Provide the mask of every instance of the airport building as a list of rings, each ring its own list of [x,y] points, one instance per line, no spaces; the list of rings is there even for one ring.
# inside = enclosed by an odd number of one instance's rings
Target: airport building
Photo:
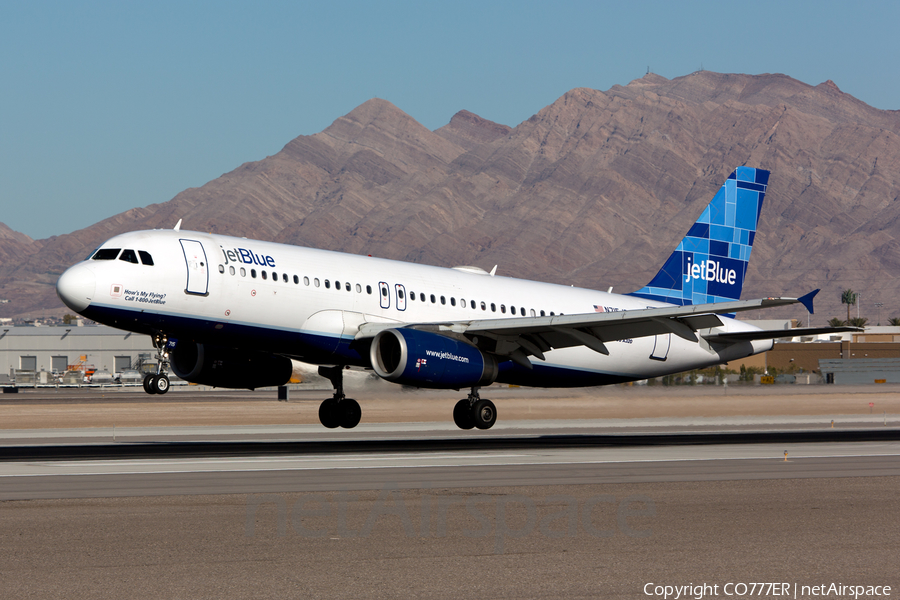
[[[53,383],[52,376],[60,377],[68,371],[97,372],[112,374],[139,369],[143,361],[155,363],[156,352],[149,336],[132,333],[105,326],[73,326],[0,326],[0,384],[15,382],[22,383]]]

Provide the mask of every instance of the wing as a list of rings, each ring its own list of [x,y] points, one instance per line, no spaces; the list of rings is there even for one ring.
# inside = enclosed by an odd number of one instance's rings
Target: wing
[[[801,336],[811,336],[825,334],[847,332],[863,332],[864,328],[852,327],[835,327],[813,328],[796,328],[776,330],[763,330],[704,335],[702,337],[712,343],[722,342],[723,343],[730,343],[766,339],[770,339],[791,338]]]
[[[425,323],[411,323],[403,325],[386,323],[364,323],[355,338],[360,339],[372,337],[382,330],[398,327],[407,327],[455,336],[463,336],[484,351],[507,357],[517,363],[530,369],[529,354],[544,361],[544,353],[552,349],[580,346],[585,346],[601,354],[609,355],[606,342],[671,333],[693,342],[699,341],[697,330],[723,326],[719,315],[802,303],[810,308],[814,292],[800,298],[773,298],[681,306],[672,306],[605,313],[588,313],[584,314]],[[769,337],[785,337],[783,330]]]

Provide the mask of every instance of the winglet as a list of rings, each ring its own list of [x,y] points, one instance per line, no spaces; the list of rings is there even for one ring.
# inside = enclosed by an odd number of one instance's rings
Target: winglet
[[[174,228],[175,231],[180,231],[180,229],[182,222],[183,219],[179,219],[177,223]]]
[[[815,290],[797,299],[807,309],[810,314],[814,314],[813,303],[813,298],[819,293],[820,289],[815,289]]]

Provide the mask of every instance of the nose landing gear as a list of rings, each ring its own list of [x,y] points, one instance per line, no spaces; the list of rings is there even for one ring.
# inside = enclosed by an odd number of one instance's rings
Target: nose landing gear
[[[321,424],[328,428],[335,428],[340,427],[350,429],[355,427],[361,421],[361,408],[356,400],[345,397],[343,390],[343,367],[339,365],[332,367],[319,367],[318,371],[320,375],[329,379],[335,389],[333,397],[322,402],[319,408],[319,417]]]
[[[149,394],[164,394],[169,390],[170,382],[166,373],[169,364],[168,355],[166,348],[168,341],[166,336],[162,334],[158,334],[153,337],[153,342],[157,352],[157,364],[156,373],[147,374],[144,378],[143,383],[144,390]]]
[[[484,430],[491,428],[496,421],[497,413],[495,405],[489,400],[480,398],[477,387],[473,387],[467,398],[460,400],[455,406],[453,412],[453,418],[456,425],[460,428],[465,430],[472,429],[473,427]]]

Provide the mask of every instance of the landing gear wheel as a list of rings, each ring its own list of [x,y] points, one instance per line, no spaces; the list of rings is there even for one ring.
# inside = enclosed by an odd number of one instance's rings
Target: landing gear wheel
[[[475,420],[468,399],[462,399],[454,406],[453,413],[453,419],[455,423],[460,429],[467,430],[472,429],[475,425]]]
[[[155,376],[152,383],[156,394],[164,394],[169,391],[170,385],[169,378],[164,374],[160,374],[162,375]]]
[[[329,380],[336,390],[333,397],[322,402],[319,409],[319,420],[326,428],[335,428],[339,427],[350,429],[358,425],[361,419],[361,409],[357,401],[345,397],[343,390],[343,369],[341,365],[327,367],[322,365],[318,369],[318,373]]]
[[[476,428],[484,430],[491,428],[495,423],[497,416],[496,408],[490,400],[483,399],[476,402],[472,407],[472,417]]]
[[[341,423],[340,415],[338,411],[338,404],[335,400],[330,398],[322,402],[319,408],[319,419],[322,425],[328,428],[333,429],[339,427]]]
[[[360,422],[361,416],[361,408],[356,400],[345,398],[337,403],[337,411],[340,417],[340,427],[348,429],[352,429]]]
[[[156,377],[152,374],[147,374],[143,380],[143,387],[145,392],[149,394],[153,394],[157,393],[156,387],[155,387],[153,379]]]

